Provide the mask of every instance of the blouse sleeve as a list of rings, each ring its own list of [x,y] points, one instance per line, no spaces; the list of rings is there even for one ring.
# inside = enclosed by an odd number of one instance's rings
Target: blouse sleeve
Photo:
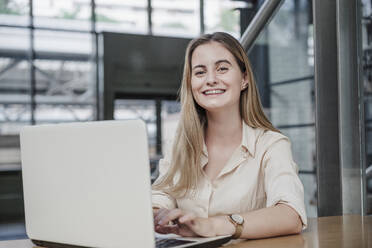
[[[152,206],[154,207],[170,209],[173,209],[177,207],[176,201],[172,196],[161,190],[152,190]],[[163,158],[159,160],[159,175],[157,179],[154,183],[155,184],[165,176],[170,166],[170,161],[166,158],[168,158],[168,154],[165,154],[167,155]]]
[[[303,224],[303,229],[305,229],[307,225],[307,218],[304,203],[304,191],[303,186],[298,176],[298,166],[293,160],[291,150],[291,144],[287,137],[283,136],[271,144],[266,151],[263,162],[264,162],[264,172],[265,176],[264,183],[267,199],[266,207],[274,206],[278,203],[283,203],[289,206],[299,214]]]

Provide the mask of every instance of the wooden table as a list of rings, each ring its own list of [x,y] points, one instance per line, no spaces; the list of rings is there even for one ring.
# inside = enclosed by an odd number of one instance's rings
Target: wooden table
[[[247,241],[229,246],[232,248],[248,248],[252,247],[261,248],[293,248],[298,247],[309,248],[313,247],[320,248],[344,248],[348,247],[352,248],[367,247],[372,247],[372,216],[363,217],[356,215],[347,215],[343,216],[314,218],[308,218],[308,228],[299,235],[293,235],[274,238]]]
[[[344,216],[313,218],[309,218],[308,228],[300,234],[266,239],[245,241],[234,244],[230,244],[225,247],[232,248],[248,248],[252,247],[259,248],[289,248],[300,247],[309,248],[313,247],[320,248],[326,247],[327,248],[337,248],[341,247],[344,248],[348,247],[352,248],[365,247],[372,247],[372,216],[363,217],[356,215],[346,215]],[[15,240],[11,241],[0,241],[0,248],[37,248],[31,242],[30,240]]]

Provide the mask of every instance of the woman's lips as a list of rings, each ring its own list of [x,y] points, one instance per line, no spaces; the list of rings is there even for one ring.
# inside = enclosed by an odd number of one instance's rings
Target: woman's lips
[[[226,91],[222,89],[214,89],[212,90],[207,90],[202,93],[205,95],[217,95],[222,94]]]

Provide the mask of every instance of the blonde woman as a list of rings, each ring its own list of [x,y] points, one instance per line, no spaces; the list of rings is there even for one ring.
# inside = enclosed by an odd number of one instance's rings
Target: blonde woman
[[[226,33],[218,32],[204,35],[191,41],[186,51],[183,79],[180,92],[181,104],[181,117],[171,151],[159,163],[160,175],[153,185],[152,194],[155,230],[160,233],[174,233],[184,236],[196,236],[209,237],[221,235],[231,235],[235,238],[252,239],[299,233],[305,227],[307,222],[304,204],[303,186],[297,175],[299,169],[292,158],[290,140],[275,129],[263,112],[250,65],[244,50],[236,39]]]

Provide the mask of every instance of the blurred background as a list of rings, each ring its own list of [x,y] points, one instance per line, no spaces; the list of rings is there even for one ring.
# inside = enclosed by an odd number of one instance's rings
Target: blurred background
[[[25,238],[24,217],[19,140],[19,132],[24,126],[37,124],[114,119],[118,120],[140,118],[146,122],[148,127],[151,170],[154,179],[157,175],[157,163],[167,143],[174,135],[179,116],[180,107],[176,97],[182,74],[184,50],[189,40],[201,34],[224,30],[239,39],[264,1],[260,0],[87,0],[0,0],[0,239],[12,239]],[[252,64],[264,109],[273,124],[291,139],[294,158],[300,169],[299,174],[305,189],[305,200],[308,217],[317,217],[317,188],[315,123],[313,8],[311,0],[286,0],[261,34],[248,54]],[[362,0],[363,67],[365,103],[366,165],[371,164],[372,160],[372,42],[372,18],[371,1]],[[367,180],[366,187],[371,191],[371,180]]]

